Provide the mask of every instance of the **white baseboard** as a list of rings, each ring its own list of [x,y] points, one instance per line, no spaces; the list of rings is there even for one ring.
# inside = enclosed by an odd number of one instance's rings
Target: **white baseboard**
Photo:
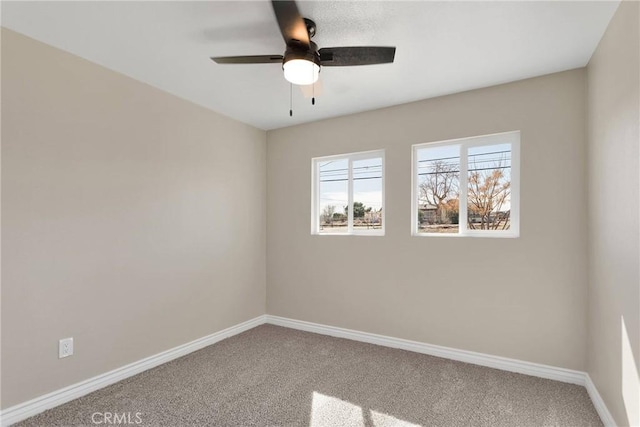
[[[593,403],[595,408],[603,423],[605,427],[615,427],[616,423],[613,417],[606,406],[595,385],[591,379],[588,373],[585,373],[586,381],[585,387]]]
[[[265,323],[267,316],[263,315],[215,333],[146,358],[75,384],[3,410],[0,414],[0,425],[4,427],[25,419],[51,408],[55,407],[122,380],[210,345],[253,328]]]
[[[457,349],[325,325],[270,315],[263,315],[218,332],[97,376],[6,409],[0,413],[0,425],[4,427],[112,384],[220,341],[248,330],[265,323],[342,338],[420,353],[532,376],[585,386],[590,397],[605,426],[615,426],[614,420],[588,374],[583,372],[470,351]]]
[[[606,427],[616,427],[615,421],[597,390],[588,373],[508,358],[413,341],[309,322],[270,315],[266,315],[266,323],[326,335],[411,351],[493,368],[557,381],[585,386],[597,412]]]
[[[578,371],[514,359],[452,348],[369,333],[275,316],[267,315],[267,323],[315,333],[337,337],[416,352],[449,359],[532,376],[585,386],[585,372]]]

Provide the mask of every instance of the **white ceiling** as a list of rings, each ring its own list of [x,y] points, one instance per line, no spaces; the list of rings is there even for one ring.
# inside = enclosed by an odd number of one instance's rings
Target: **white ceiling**
[[[262,54],[283,54],[284,46],[269,1],[123,2],[114,1],[38,2],[3,2],[1,19],[3,26],[62,49],[218,112],[263,129],[271,129],[413,101],[585,66],[619,3],[615,1],[456,2],[299,1],[300,13],[317,23],[316,43],[321,47],[364,45],[397,46],[395,64],[355,67],[324,67],[321,73],[323,90],[314,107],[295,86],[293,93],[294,116],[289,118],[289,87],[278,64],[244,65],[219,65],[212,62],[210,56]]]

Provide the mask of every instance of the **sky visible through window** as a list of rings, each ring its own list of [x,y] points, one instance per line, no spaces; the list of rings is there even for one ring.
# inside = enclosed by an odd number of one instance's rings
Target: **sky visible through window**
[[[320,209],[322,210],[329,205],[335,206],[337,212],[342,212],[348,203],[348,164],[347,159],[342,159],[324,162],[319,164],[320,176]],[[382,158],[353,161],[354,202],[361,202],[366,206],[379,210],[382,206]]]
[[[487,145],[474,145],[466,142],[440,145],[423,145],[416,150],[417,185],[417,231],[421,233],[458,233],[465,230],[509,230],[511,223],[511,164],[512,148],[511,143],[493,143],[489,140]],[[360,158],[343,157],[317,161],[318,183],[317,215],[319,232],[346,233],[359,229],[373,229],[382,228],[383,209],[383,157]],[[461,176],[461,150],[467,155],[466,176]],[[349,201],[349,187],[350,167],[352,179],[353,199]],[[467,199],[466,206],[460,206],[461,193]],[[349,209],[353,209],[353,223],[349,223]],[[460,218],[467,217],[461,230]]]
[[[331,232],[347,232],[348,204],[348,191],[349,165],[347,158],[323,161],[318,162],[319,178],[319,206],[320,224],[321,230],[331,229]],[[354,229],[364,228],[369,229],[381,228],[382,219],[382,157],[373,157],[375,158],[352,160],[354,219]]]
[[[467,197],[467,229],[497,229],[508,230],[510,226],[511,192],[511,145],[507,143],[466,147],[456,144],[419,148],[416,152],[418,187],[417,191],[418,203],[417,209],[418,231],[428,233],[459,233],[460,199],[460,192],[465,190]],[[461,149],[467,150],[467,189],[461,189]]]
[[[468,155],[468,170],[470,175],[474,172],[481,174],[485,174],[499,171],[502,175],[500,182],[507,183],[511,182],[511,144],[499,144],[493,145],[473,147],[469,148]],[[510,196],[509,190],[501,203],[495,205],[493,211],[508,211],[511,209]],[[469,191],[471,195],[471,182]],[[468,202],[471,203],[471,196]]]

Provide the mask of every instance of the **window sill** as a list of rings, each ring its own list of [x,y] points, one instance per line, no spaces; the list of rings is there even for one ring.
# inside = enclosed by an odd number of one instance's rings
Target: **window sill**
[[[465,234],[453,233],[419,233],[413,232],[411,237],[443,237],[466,238],[503,238],[510,239],[519,238],[519,233],[493,233],[489,232],[485,233],[469,233]]]
[[[316,232],[310,234],[313,236],[369,236],[378,237],[383,236],[385,235],[384,231],[378,231],[374,232],[363,232],[341,233],[320,233]]]

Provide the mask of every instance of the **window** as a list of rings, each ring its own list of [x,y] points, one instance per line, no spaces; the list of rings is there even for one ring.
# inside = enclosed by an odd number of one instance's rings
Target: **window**
[[[313,185],[312,198],[312,234],[320,234],[343,235],[351,234],[362,235],[384,235],[384,151],[365,152],[318,158],[312,159],[312,181]]]
[[[499,237],[517,237],[519,233],[519,155],[520,131],[423,144],[413,145],[412,235],[443,235]]]

